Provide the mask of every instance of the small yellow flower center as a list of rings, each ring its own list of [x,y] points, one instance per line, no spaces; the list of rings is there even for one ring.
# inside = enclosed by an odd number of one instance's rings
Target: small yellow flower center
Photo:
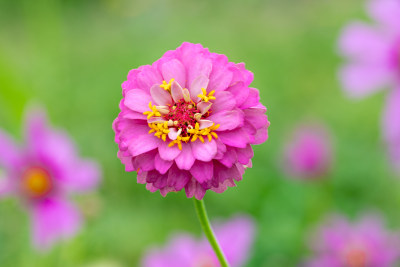
[[[41,197],[45,195],[51,191],[52,185],[51,178],[48,172],[42,168],[38,167],[32,167],[24,171],[22,175],[22,187],[24,191],[31,197],[36,198]]]
[[[202,88],[202,92],[204,93],[198,95],[198,97],[202,99],[205,102],[209,102],[209,100],[215,100],[216,98],[216,97],[212,95],[216,92],[213,90],[209,93],[207,95],[207,92],[205,88]]]

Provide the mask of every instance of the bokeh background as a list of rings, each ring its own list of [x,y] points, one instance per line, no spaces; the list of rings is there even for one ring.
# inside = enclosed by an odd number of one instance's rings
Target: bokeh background
[[[271,123],[269,140],[264,144],[255,147],[254,167],[248,170],[239,185],[221,194],[207,192],[205,199],[211,218],[228,218],[237,213],[249,214],[256,219],[258,233],[247,266],[294,266],[308,255],[307,242],[316,225],[328,214],[335,212],[354,218],[365,211],[373,210],[382,213],[391,229],[400,227],[400,186],[388,163],[379,130],[384,95],[378,94],[359,101],[349,100],[342,91],[337,80],[337,68],[342,62],[337,52],[336,41],[343,26],[354,18],[366,18],[363,0],[348,1],[294,0],[242,1],[236,0],[208,1],[163,0],[35,1],[27,0],[13,1],[1,0],[0,5],[0,127],[20,138],[25,106],[33,102],[45,105],[53,124],[67,130],[76,141],[83,156],[95,158],[100,162],[104,173],[103,183],[98,192],[77,198],[87,218],[85,226],[76,238],[59,244],[46,254],[35,252],[30,244],[28,217],[15,199],[3,200],[0,204],[0,266],[112,266],[138,266],[143,253],[148,247],[164,244],[173,233],[184,231],[200,236],[201,232],[191,200],[183,192],[169,194],[165,199],[158,193],[149,193],[143,185],[136,184],[136,174],[124,172],[124,168],[116,156],[117,150],[111,125],[119,111],[118,106],[121,96],[121,85],[129,70],[156,60],[166,51],[177,47],[184,41],[200,43],[214,52],[226,54],[231,61],[242,62],[256,75],[252,85],[260,90],[263,104],[267,106]],[[299,181],[286,176],[281,167],[280,160],[283,146],[297,124],[310,119],[321,121],[329,127],[334,138],[335,160],[331,172],[319,181]]]

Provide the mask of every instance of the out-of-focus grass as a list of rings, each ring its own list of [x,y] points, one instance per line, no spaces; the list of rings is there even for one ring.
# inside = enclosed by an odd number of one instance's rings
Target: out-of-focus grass
[[[104,260],[114,262],[123,266],[136,266],[147,247],[163,243],[173,232],[186,231],[199,235],[200,231],[191,202],[181,193],[165,197],[147,192],[143,185],[136,185],[134,173],[125,173],[116,155],[117,148],[114,143],[111,123],[118,113],[118,104],[121,97],[120,86],[129,70],[144,64],[150,64],[167,50],[176,48],[182,41],[199,42],[214,52],[224,53],[234,62],[246,62],[246,67],[255,73],[253,85],[261,91],[262,102],[267,106],[271,125],[268,143],[255,147],[254,168],[248,170],[237,188],[232,188],[223,194],[207,193],[205,200],[211,217],[227,218],[237,212],[251,214],[258,222],[258,235],[248,266],[295,266],[307,253],[305,246],[309,233],[323,216],[333,211],[341,212],[353,217],[370,207],[383,213],[393,227],[400,227],[399,203],[399,183],[392,177],[380,140],[379,127],[383,96],[376,95],[361,101],[349,101],[341,91],[336,78],[336,70],[341,61],[336,54],[335,42],[342,26],[355,17],[365,17],[362,9],[364,1],[319,1],[315,0],[287,1],[182,1],[130,1],[126,0],[82,1],[24,1],[0,1],[0,126],[20,138],[20,127],[25,105],[33,100],[45,105],[54,124],[67,129],[77,142],[83,155],[98,159],[103,166],[104,180],[85,228],[75,239],[58,245],[48,254],[36,254],[30,246],[27,216],[14,200],[0,202],[0,266],[6,266],[70,266],[84,266]],[[335,136],[336,160],[332,173],[325,181],[305,183],[286,179],[279,168],[279,156],[285,139],[296,124],[307,118],[316,118],[327,123]],[[92,201],[87,197],[80,197],[79,202]]]

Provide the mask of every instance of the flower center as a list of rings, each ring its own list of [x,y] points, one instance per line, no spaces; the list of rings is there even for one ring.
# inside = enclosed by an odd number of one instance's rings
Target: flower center
[[[169,146],[171,147],[177,144],[178,148],[182,150],[182,142],[193,142],[198,139],[203,143],[206,137],[210,143],[213,137],[218,139],[218,135],[214,131],[218,129],[220,125],[217,125],[211,121],[206,119],[211,114],[210,107],[214,104],[210,101],[217,99],[214,95],[215,91],[207,92],[206,88],[201,88],[202,92],[196,96],[197,102],[191,98],[188,89],[182,89],[178,83],[171,79],[168,84],[165,80],[160,86],[156,85],[152,87],[151,92],[153,98],[162,96],[163,98],[173,100],[164,106],[155,106],[150,101],[149,106],[150,111],[145,111],[143,114],[147,115],[148,124],[150,128],[149,132],[160,138],[164,141],[170,140]]]
[[[366,267],[367,265],[367,252],[362,248],[355,247],[350,249],[345,253],[345,261],[346,267]]]
[[[51,178],[48,172],[44,169],[40,167],[31,167],[24,171],[22,175],[22,185],[23,191],[33,198],[37,198],[42,197],[49,193],[52,188]]]

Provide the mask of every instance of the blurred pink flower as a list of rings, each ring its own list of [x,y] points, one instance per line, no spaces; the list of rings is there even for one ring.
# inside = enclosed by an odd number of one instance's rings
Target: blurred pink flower
[[[192,236],[182,234],[173,237],[163,249],[153,249],[147,252],[142,262],[142,267],[218,267],[220,265],[208,241],[204,238],[200,241],[195,240]],[[221,247],[224,252],[231,267],[238,267],[243,265],[249,256],[254,237],[254,223],[250,218],[242,216],[238,216],[223,224],[216,224],[215,231],[218,240]]]
[[[14,196],[19,198],[29,211],[31,216],[33,241],[35,247],[41,250],[48,249],[58,240],[70,237],[76,233],[81,223],[81,217],[79,212],[68,200],[69,193],[77,193],[92,189],[97,186],[101,175],[99,168],[95,162],[82,159],[78,156],[74,144],[66,133],[49,127],[44,112],[32,111],[28,115],[25,132],[26,142],[24,147],[18,146],[10,136],[0,130],[0,167],[4,169],[4,176],[0,186],[0,197]]]
[[[383,87],[388,86],[393,87],[400,84],[400,0],[370,0],[368,6],[368,13],[378,24],[373,26],[363,22],[353,22],[345,28],[339,41],[339,47],[342,54],[349,59],[349,63],[344,66],[340,72],[340,77],[344,88],[352,97],[362,97]]]
[[[299,178],[308,179],[320,177],[328,172],[332,164],[332,154],[333,154],[330,134],[324,126],[315,124],[305,124],[298,127],[294,131],[291,138],[284,148],[283,165],[284,170],[290,175]]]
[[[400,249],[399,236],[386,230],[380,218],[376,216],[369,215],[364,217],[357,223],[352,224],[344,218],[338,216],[330,219],[319,230],[318,235],[312,246],[315,255],[305,263],[305,267],[388,267],[397,266],[400,254]]]
[[[267,139],[269,122],[265,114],[266,108],[260,103],[259,90],[249,87],[254,75],[244,67],[243,63],[236,64],[229,62],[226,56],[210,52],[199,44],[184,43],[176,49],[166,52],[162,58],[150,65],[142,66],[129,72],[127,81],[122,84],[123,98],[120,104],[121,111],[112,126],[116,134],[115,139],[119,147],[118,156],[128,171],[138,171],[137,179],[139,183],[147,183],[147,189],[153,192],[159,190],[163,196],[172,191],[179,191],[185,188],[187,196],[202,199],[206,191],[210,189],[220,193],[226,190],[228,186],[235,186],[235,181],[241,180],[246,167],[251,167],[251,159],[253,155],[251,144],[261,144]]]

